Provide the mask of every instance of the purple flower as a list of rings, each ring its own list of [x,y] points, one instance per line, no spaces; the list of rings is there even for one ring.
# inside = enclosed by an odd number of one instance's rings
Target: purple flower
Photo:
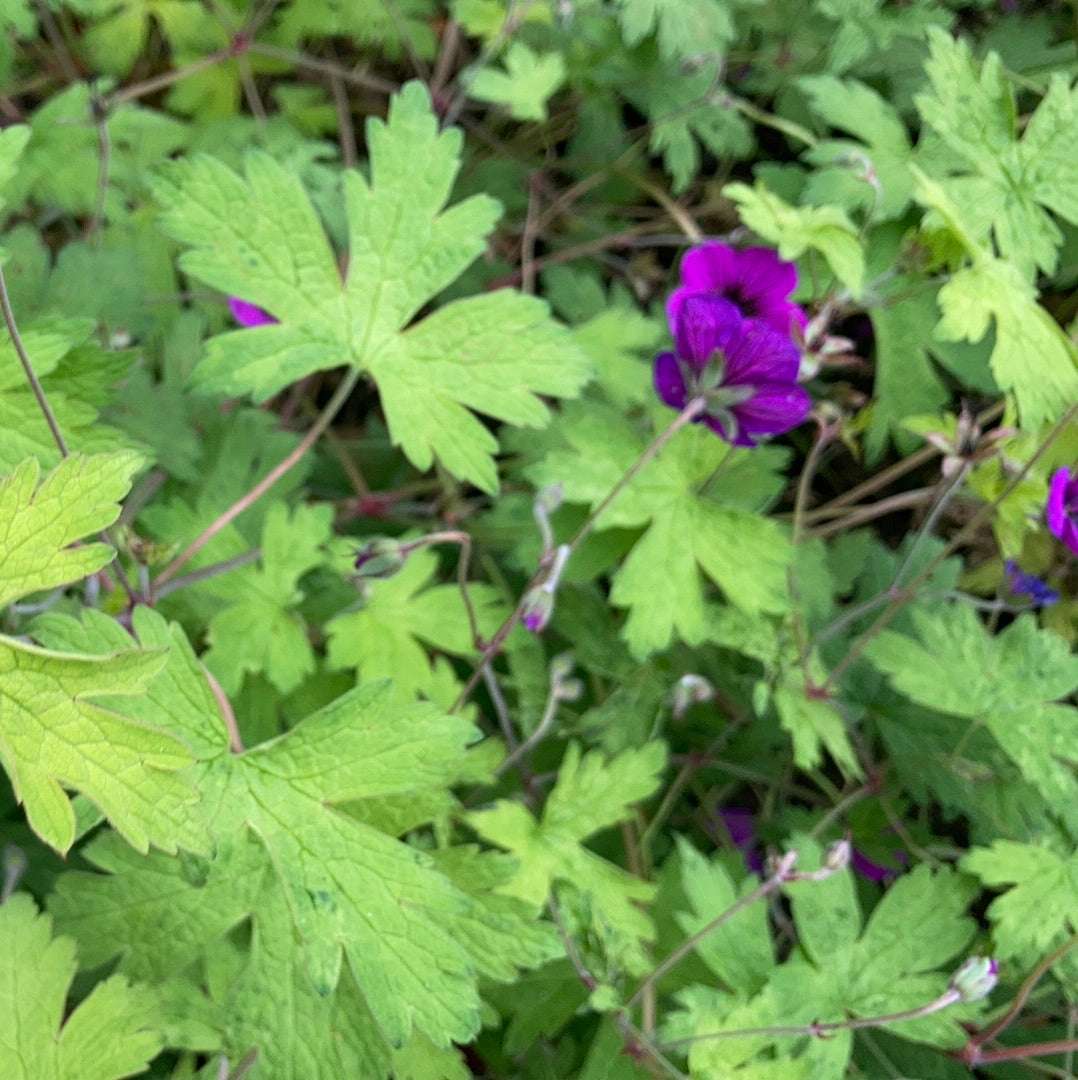
[[[261,308],[239,298],[229,297],[228,305],[234,319],[242,326],[247,328],[278,323],[276,319]]]
[[[790,339],[759,320],[746,318],[727,300],[699,295],[686,297],[679,307],[675,333],[675,352],[664,352],[655,357],[653,373],[656,392],[664,404],[681,411],[694,396],[705,396],[709,405],[698,419],[734,446],[756,446],[758,437],[786,432],[804,421],[812,405],[809,395],[796,383],[801,357]]]
[[[802,309],[787,299],[797,286],[797,271],[793,264],[779,259],[775,252],[766,248],[750,248],[739,250],[720,243],[710,243],[690,249],[683,256],[680,267],[681,283],[667,301],[667,313],[671,330],[675,333],[683,306],[690,297],[709,296],[723,299],[735,305],[743,317],[761,321],[783,335],[789,336],[794,326],[803,329],[807,324],[807,317]]]
[[[1073,473],[1064,466],[1055,472],[1052,476],[1046,508],[1046,517],[1049,530],[1069,548],[1072,553],[1078,555],[1078,469]]]
[[[1041,579],[1035,575],[1022,571],[1018,564],[1013,560],[1007,560],[1005,566],[1009,588],[1016,595],[1024,595],[1030,597],[1033,607],[1040,607],[1049,606],[1058,602],[1060,598],[1059,593],[1050,587]]]

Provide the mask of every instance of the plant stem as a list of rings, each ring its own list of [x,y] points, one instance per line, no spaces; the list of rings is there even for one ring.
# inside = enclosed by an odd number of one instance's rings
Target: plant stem
[[[536,746],[544,739],[554,724],[561,699],[558,693],[559,681],[552,676],[544,711],[539,723],[531,734],[504,759],[495,771],[495,777],[501,776],[524,758]]]
[[[960,1000],[959,991],[949,988],[935,1000],[919,1007],[890,1014],[823,1023],[815,1022],[809,1024],[752,1028],[722,1031],[682,1038],[661,1045],[667,1049],[689,1045],[699,1042],[733,1038],[761,1037],[766,1038],[801,1037],[813,1037],[822,1038],[837,1032],[884,1027],[896,1023],[919,1019],[934,1014],[952,1006]]]
[[[834,511],[835,519],[812,529],[812,536],[824,539],[897,511],[919,506],[931,498],[935,488],[927,487],[899,493],[873,503],[850,508],[845,514],[844,508]],[[812,513],[805,515],[806,520],[812,520]]]
[[[906,588],[900,590],[881,614],[853,643],[847,653],[829,674],[824,689],[831,690],[839,679],[860,656],[875,637],[892,622],[898,612],[915,596],[919,586],[929,579],[936,569],[972,536],[997,508],[1025,479],[1039,460],[1078,413],[1078,402],[1069,408],[1024,466],[997,497],[980,509],[935,558],[914,577]]]
[[[102,106],[106,111],[110,111],[120,105],[163,89],[178,81],[217,65],[233,57],[234,53],[233,48],[223,48],[181,67],[160,74],[118,90],[103,99]]]
[[[1010,1026],[1020,1013],[1029,997],[1043,976],[1078,943],[1078,933],[1075,933],[1062,944],[1041,960],[1023,982],[1007,1010],[999,1019],[971,1038],[962,1052],[963,1058],[973,1064],[983,1045],[995,1039]]]
[[[248,52],[288,63],[327,75],[336,77],[348,83],[370,89],[383,94],[394,94],[399,88],[396,83],[362,72],[353,70],[339,64],[317,58],[306,53],[261,42],[252,42],[248,48]]]
[[[159,593],[162,586],[170,580],[219,533],[271,488],[301,460],[331,423],[352,392],[362,374],[358,369],[352,369],[346,374],[333,396],[310,429],[293,451],[289,454],[249,491],[220,515],[167,566],[154,582],[154,591]]]
[[[665,976],[695,949],[697,945],[712,933],[745,909],[778,890],[785,881],[789,880],[796,854],[791,852],[787,854],[773,873],[757,887],[737,900],[729,907],[684,941],[665,958],[638,986],[625,1005],[625,1011],[630,1010],[650,988]]]
[[[35,371],[18,329],[12,308],[5,276],[0,266],[0,308],[14,348],[18,356],[26,378],[55,443],[62,458],[69,456],[70,451]]]
[[[171,580],[148,594],[148,601],[151,605],[178,590],[195,585],[256,562],[261,556],[261,548],[254,548],[229,559],[203,567]]]
[[[220,683],[205,665],[200,663],[204,675],[217,702],[222,719],[228,735],[230,749],[232,753],[241,754],[245,751],[232,706]]]
[[[1021,1060],[1026,1058],[1069,1053],[1078,1049],[1078,1039],[1070,1038],[986,1051],[979,1050],[973,1064],[981,1065]]]
[[[605,511],[624,488],[669,442],[680,430],[695,419],[705,409],[706,401],[702,398],[694,398],[678,415],[671,424],[648,445],[639,457],[594,509],[568,544],[569,555],[573,554],[592,531],[599,516]],[[504,643],[521,616],[526,598],[529,592],[548,577],[548,568],[544,565],[539,568],[522,592],[515,608],[499,627],[484,649],[475,669],[450,709],[451,713],[458,711],[468,699],[482,678],[482,671],[500,651]]]

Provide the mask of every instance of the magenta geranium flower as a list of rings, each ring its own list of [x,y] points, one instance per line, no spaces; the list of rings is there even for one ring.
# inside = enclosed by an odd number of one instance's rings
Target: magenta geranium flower
[[[258,306],[238,298],[230,297],[228,301],[229,308],[236,322],[245,328],[278,323],[275,318]]]
[[[1078,469],[1073,473],[1064,467],[1057,470],[1052,476],[1046,508],[1046,517],[1049,530],[1067,546],[1074,554],[1078,555]]]
[[[795,326],[802,329],[807,325],[807,316],[801,308],[787,299],[797,286],[797,271],[794,264],[781,260],[772,249],[755,247],[739,250],[720,243],[709,243],[691,249],[684,254],[680,266],[681,283],[667,301],[667,312],[671,331],[675,332],[682,307],[690,297],[707,296],[723,299],[735,305],[743,317],[761,321],[783,335],[790,335]]]
[[[690,296],[680,304],[675,332],[675,352],[664,352],[655,357],[653,373],[656,392],[665,404],[680,411],[697,395],[707,398],[707,409],[695,422],[704,423],[729,443],[740,446],[755,447],[760,437],[782,433],[803,423],[812,405],[810,396],[797,383],[800,355],[789,338],[757,319],[746,319],[730,301],[708,296]]]

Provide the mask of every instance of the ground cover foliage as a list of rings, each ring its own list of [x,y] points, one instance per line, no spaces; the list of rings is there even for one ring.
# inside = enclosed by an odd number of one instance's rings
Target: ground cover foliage
[[[798,1080],[1074,1076],[1078,1041],[1078,377],[1078,51],[1073,3],[1009,0],[9,0],[0,6],[0,859],[0,1076],[17,1080],[104,1080],[135,1075],[208,1080],[556,1080]]]

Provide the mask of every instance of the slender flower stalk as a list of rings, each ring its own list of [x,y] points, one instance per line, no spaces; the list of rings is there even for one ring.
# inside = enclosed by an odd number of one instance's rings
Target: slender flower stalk
[[[353,391],[361,376],[361,372],[356,368],[346,374],[333,396],[315,422],[294,450],[272,469],[249,491],[235,502],[199,534],[158,576],[154,583],[154,590],[158,591],[198,554],[213,538],[268,491],[302,459],[328,427]]]
[[[655,458],[677,433],[696,418],[706,405],[704,399],[696,398],[689,402],[669,426],[654,439],[588,516],[569,543],[569,556],[573,554],[593,530],[599,517],[642,469]],[[464,705],[482,678],[483,668],[497,656],[513,628],[521,618],[529,592],[546,578],[547,569],[542,566],[533,576],[516,607],[499,627],[484,649],[477,665],[449,711],[456,712]]]

